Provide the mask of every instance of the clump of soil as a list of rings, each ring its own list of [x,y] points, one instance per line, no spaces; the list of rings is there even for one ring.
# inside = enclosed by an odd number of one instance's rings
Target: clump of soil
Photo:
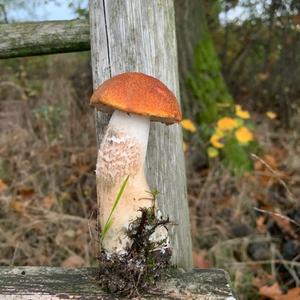
[[[150,208],[140,208],[141,216],[132,222],[129,227],[127,234],[132,242],[124,255],[107,255],[103,250],[100,254],[99,259],[100,263],[99,276],[99,282],[101,287],[107,292],[122,296],[138,296],[140,292],[144,292],[155,286],[155,284],[159,279],[162,272],[169,264],[171,256],[171,250],[168,242],[168,238],[161,240],[160,242],[152,241],[151,236],[158,227],[170,224],[169,219],[156,218],[154,206]]]

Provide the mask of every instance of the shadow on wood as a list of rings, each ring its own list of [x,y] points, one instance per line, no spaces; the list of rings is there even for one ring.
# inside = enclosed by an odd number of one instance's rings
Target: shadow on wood
[[[81,299],[118,299],[103,292],[99,287],[96,280],[97,272],[97,268],[89,268],[71,269],[51,267],[2,267],[0,270],[0,300],[13,299]],[[220,299],[232,300],[236,299],[233,295],[231,289],[228,275],[225,271],[213,269],[207,270],[195,270],[187,272],[179,269],[170,269],[165,274],[162,281],[157,286],[157,288],[146,295],[142,296],[142,299],[192,299],[213,300]]]

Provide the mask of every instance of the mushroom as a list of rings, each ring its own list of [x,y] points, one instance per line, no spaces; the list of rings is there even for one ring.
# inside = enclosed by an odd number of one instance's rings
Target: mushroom
[[[144,170],[150,125],[150,121],[158,121],[169,125],[180,121],[182,117],[180,108],[174,95],[162,82],[155,78],[138,72],[128,72],[116,76],[103,82],[94,92],[91,98],[91,103],[99,110],[107,112],[113,112],[99,149],[98,153],[96,170],[97,192],[99,203],[99,214],[100,224],[102,229],[108,219],[118,193],[126,177],[129,176],[128,181],[117,207],[112,217],[112,223],[102,242],[103,250],[107,253],[125,254],[127,245],[130,241],[126,235],[129,224],[141,215],[140,208],[148,208],[153,206],[153,200],[149,195],[150,188],[147,183]],[[167,234],[166,229],[155,232],[155,238],[158,239]]]

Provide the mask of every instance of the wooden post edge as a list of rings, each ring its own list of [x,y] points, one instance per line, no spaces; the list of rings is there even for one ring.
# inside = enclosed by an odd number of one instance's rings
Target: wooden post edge
[[[6,300],[11,299],[80,299],[117,299],[117,297],[104,293],[100,288],[96,281],[97,273],[97,268],[82,268],[72,269],[56,267],[0,267],[0,299]],[[191,271],[185,271],[181,269],[170,269],[165,272],[157,286],[153,291],[141,296],[141,299],[183,299],[222,300],[220,299],[232,300],[236,299],[231,289],[229,277],[225,271],[218,269],[195,269]]]

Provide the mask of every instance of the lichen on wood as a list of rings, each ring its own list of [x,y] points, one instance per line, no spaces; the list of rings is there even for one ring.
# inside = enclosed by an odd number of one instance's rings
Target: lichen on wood
[[[98,269],[94,268],[90,268],[70,269],[54,267],[0,267],[0,299],[8,300],[17,299],[23,300],[25,299],[38,300],[55,299],[118,299],[120,298],[105,293],[99,286],[96,279],[97,277]],[[146,294],[141,295],[141,299],[170,299],[187,299],[210,300],[236,300],[231,290],[227,273],[221,270],[195,270],[187,272],[179,269],[168,269],[162,276],[162,280],[158,282],[157,287]]]
[[[90,48],[89,24],[87,20],[71,20],[69,21],[54,21],[32,22],[28,22],[8,24],[0,24],[0,58],[8,58],[37,55],[48,54],[72,52],[89,50]]]

